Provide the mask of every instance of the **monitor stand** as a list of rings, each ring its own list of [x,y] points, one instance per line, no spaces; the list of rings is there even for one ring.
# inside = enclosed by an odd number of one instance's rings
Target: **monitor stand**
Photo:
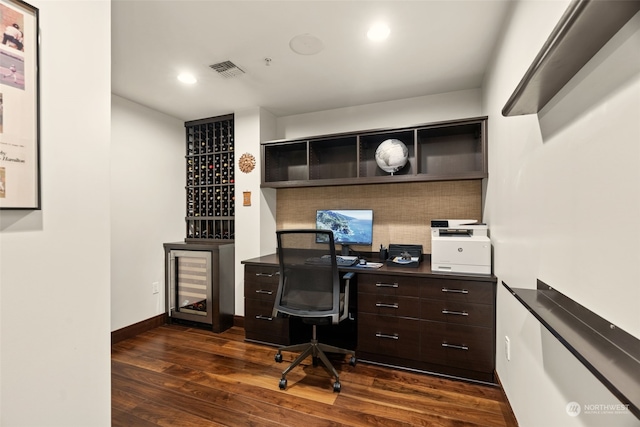
[[[349,245],[344,245],[343,243],[341,250],[341,255],[343,256],[347,256],[349,255],[351,251]]]

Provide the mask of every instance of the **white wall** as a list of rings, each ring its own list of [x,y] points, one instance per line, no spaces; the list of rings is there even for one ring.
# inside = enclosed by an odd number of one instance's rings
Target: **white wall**
[[[636,16],[568,85],[541,114],[502,118],[501,110],[569,3],[565,1],[524,1],[516,2],[512,17],[485,85],[483,110],[489,117],[489,172],[484,219],[489,225],[494,248],[494,269],[499,281],[497,319],[497,371],[521,426],[636,426],[640,422],[626,410],[622,414],[584,413],[570,418],[565,407],[571,402],[585,405],[621,403],[554,338],[499,283],[503,281],[511,287],[534,288],[539,278],[636,337],[640,337],[640,317],[637,310],[640,293],[638,285],[640,250],[640,129],[640,16]],[[511,340],[511,361],[505,360],[504,336]],[[623,225],[624,233],[614,233],[611,226]]]
[[[262,188],[261,193],[260,238],[260,254],[264,254],[273,253],[277,245],[276,237],[275,233],[276,229],[276,225],[275,221],[276,217],[277,191],[272,188]],[[266,113],[261,116],[261,134],[260,141],[266,141],[275,139],[277,122],[275,116],[269,113]],[[261,156],[258,156],[258,163],[261,164],[260,160]],[[260,165],[260,175],[262,172]]]
[[[268,188],[263,194],[260,188],[261,179],[260,144],[263,140],[273,139],[275,135],[275,117],[264,109],[256,108],[234,112],[235,172],[235,222],[236,226],[235,245],[235,315],[244,316],[244,266],[241,261],[257,257],[261,255],[275,252],[275,211],[268,207],[275,202],[275,193]],[[238,165],[240,156],[245,153],[253,155],[256,160],[256,165],[254,170],[248,173],[241,172]],[[250,192],[251,206],[243,206],[243,192]],[[273,237],[264,231],[273,228]]]
[[[289,139],[319,135],[382,128],[393,128],[463,118],[477,117],[481,115],[481,90],[477,89],[467,90],[364,105],[343,108],[277,118],[277,139]]]
[[[156,316],[165,312],[165,288],[163,243],[185,241],[185,133],[184,122],[114,95],[112,99],[111,186],[111,331],[116,330]],[[153,282],[159,282],[160,293],[152,294]]]
[[[110,152],[110,1],[83,2],[31,0],[31,4],[40,9],[41,44],[40,57],[41,83],[41,155],[42,211],[1,211],[0,220],[0,426],[110,426],[110,319],[109,300],[110,278],[109,244],[110,236],[109,164]]]

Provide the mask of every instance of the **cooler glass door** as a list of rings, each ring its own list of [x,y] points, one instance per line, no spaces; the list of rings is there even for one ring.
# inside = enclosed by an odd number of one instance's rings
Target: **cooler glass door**
[[[206,323],[211,323],[212,319],[211,302],[211,253],[202,251],[171,251],[169,255],[171,268],[170,275],[170,315],[176,318]]]

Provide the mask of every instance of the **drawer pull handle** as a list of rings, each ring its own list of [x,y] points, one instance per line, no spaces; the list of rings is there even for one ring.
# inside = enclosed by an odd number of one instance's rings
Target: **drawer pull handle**
[[[469,347],[464,345],[459,345],[444,343],[442,343],[442,347],[455,349],[462,350],[469,350]]]
[[[279,270],[278,272],[272,273],[256,273],[255,275],[258,277],[273,277],[275,275],[279,275]]]
[[[398,283],[382,283],[378,282],[377,284],[376,282],[376,287],[393,288],[397,288],[399,287]]]
[[[464,289],[456,289],[442,288],[442,292],[449,293],[455,293],[468,294],[469,292],[468,290]]]
[[[398,340],[399,338],[398,334],[389,335],[387,334],[377,333],[374,335],[378,338],[381,338]]]
[[[272,317],[260,315],[256,315],[255,318],[259,320],[265,320],[272,321],[273,319]]]
[[[262,294],[271,295],[273,294],[273,291],[267,290],[262,290],[261,289],[254,291],[258,294]]]
[[[442,312],[442,314],[448,314],[455,315],[468,316],[468,312],[464,311],[453,311],[445,309],[443,309]]]
[[[392,304],[384,303],[376,303],[376,307],[392,308],[396,309],[400,308],[399,307],[397,303]]]

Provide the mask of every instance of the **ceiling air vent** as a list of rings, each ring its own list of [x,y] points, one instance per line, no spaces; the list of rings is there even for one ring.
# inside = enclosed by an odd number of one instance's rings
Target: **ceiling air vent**
[[[210,67],[220,75],[225,78],[230,78],[238,76],[244,74],[245,72],[233,63],[230,61],[226,61],[210,65]]]

